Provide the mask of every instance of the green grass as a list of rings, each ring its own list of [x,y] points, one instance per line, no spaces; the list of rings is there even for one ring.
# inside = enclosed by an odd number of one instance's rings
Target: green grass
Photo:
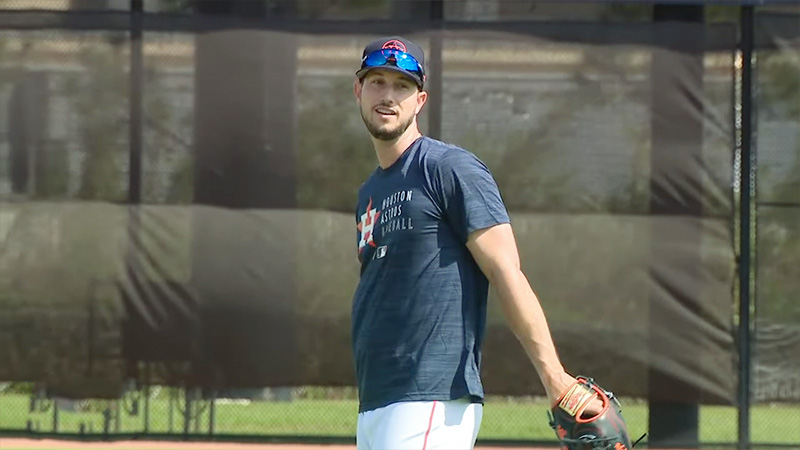
[[[254,402],[247,404],[216,403],[215,432],[219,434],[332,436],[345,437],[354,436],[356,428],[357,404],[354,400],[311,400],[303,399],[290,402]],[[554,434],[547,424],[545,403],[534,400],[491,398],[486,403],[479,439],[494,439],[550,441],[554,439]],[[751,416],[751,436],[754,443],[800,446],[800,406],[778,406],[760,405],[753,408]],[[52,432],[52,411],[29,413],[29,401],[26,395],[4,394],[0,396],[0,429],[25,429],[27,420],[32,420],[42,432]],[[737,438],[737,413],[734,407],[703,406],[701,410],[701,443],[734,443]],[[78,433],[80,422],[85,423],[88,432],[90,425],[93,433],[101,433],[103,426],[102,410],[109,402],[94,402],[97,412],[59,412],[59,432]],[[164,396],[150,400],[150,433],[183,433],[183,420],[181,411],[173,410],[172,430],[169,429],[168,399]],[[623,402],[625,415],[631,436],[635,439],[647,430],[647,405],[641,402]],[[143,430],[143,414],[137,415],[121,414],[118,432],[123,433],[137,433]],[[198,433],[205,434],[208,429],[208,410],[200,415]],[[111,433],[118,431],[112,422]]]

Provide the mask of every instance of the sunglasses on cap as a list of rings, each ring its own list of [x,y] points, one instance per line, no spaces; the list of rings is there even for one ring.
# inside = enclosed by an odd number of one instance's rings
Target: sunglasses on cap
[[[421,66],[415,58],[409,54],[395,49],[382,49],[369,54],[362,59],[362,69],[377,67],[388,65],[393,65],[404,70],[417,73],[421,78],[423,74],[423,70]]]

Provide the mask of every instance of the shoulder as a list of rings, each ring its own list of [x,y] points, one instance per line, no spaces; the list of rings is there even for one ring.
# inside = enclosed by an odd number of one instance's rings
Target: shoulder
[[[423,137],[424,141],[421,144],[419,155],[420,155],[420,162],[429,170],[434,171],[451,170],[458,169],[464,166],[477,166],[485,168],[485,164],[473,153],[459,146],[428,137]]]

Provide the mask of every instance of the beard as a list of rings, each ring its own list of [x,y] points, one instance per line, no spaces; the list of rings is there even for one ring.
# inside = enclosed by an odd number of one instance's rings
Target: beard
[[[386,125],[379,125],[371,122],[364,110],[362,108],[361,113],[362,119],[369,133],[376,139],[384,141],[391,141],[395,140],[403,134],[409,127],[413,123],[414,115],[410,115],[405,121],[402,121],[393,127]]]

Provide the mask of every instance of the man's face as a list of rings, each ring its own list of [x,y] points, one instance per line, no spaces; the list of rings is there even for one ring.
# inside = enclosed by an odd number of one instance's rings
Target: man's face
[[[394,70],[378,69],[372,69],[367,73],[362,82],[356,81],[354,88],[363,120],[370,134],[377,139],[387,141],[395,140],[403,134],[414,121],[427,99],[427,92],[420,91],[414,81],[407,76]]]

